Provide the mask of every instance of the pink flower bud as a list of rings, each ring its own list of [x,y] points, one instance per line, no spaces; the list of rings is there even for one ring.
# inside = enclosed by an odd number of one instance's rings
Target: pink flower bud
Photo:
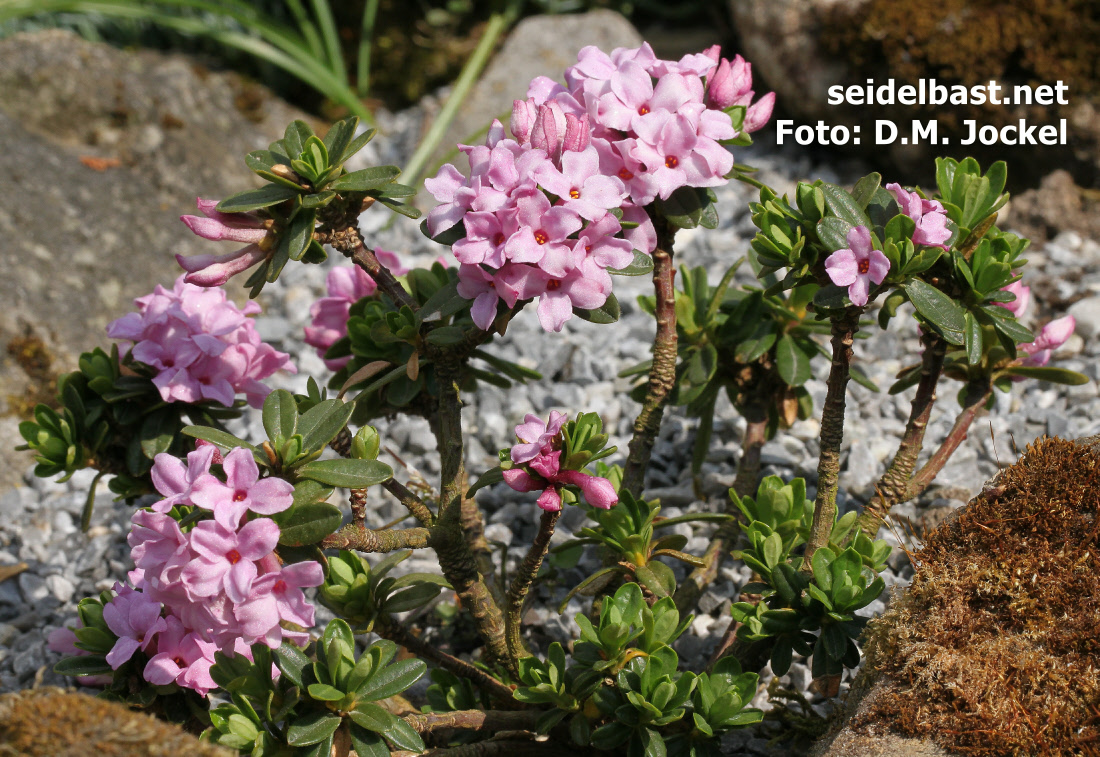
[[[581,152],[586,149],[590,143],[591,132],[588,113],[579,118],[571,114],[565,114],[566,128],[562,148],[562,152],[569,151]]]
[[[187,283],[205,287],[223,286],[231,277],[248,269],[266,259],[268,253],[256,245],[250,245],[232,253],[220,256],[206,255],[188,256],[176,255],[177,262],[188,273],[184,280]]]
[[[769,92],[748,108],[742,127],[745,132],[750,133],[758,130],[764,126],[770,119],[773,111],[775,100],[775,92]]]
[[[533,104],[527,101],[516,99],[513,103],[511,122],[511,131],[520,145],[529,144],[532,127],[535,118],[535,108]]]

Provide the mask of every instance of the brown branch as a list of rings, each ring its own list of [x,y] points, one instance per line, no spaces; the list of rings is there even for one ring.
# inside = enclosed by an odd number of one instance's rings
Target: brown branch
[[[468,679],[484,693],[504,706],[510,706],[518,709],[522,706],[513,698],[513,689],[477,666],[447,653],[415,636],[404,626],[388,617],[385,621],[379,620],[373,630],[381,636],[395,642],[420,658],[427,660],[456,675]]]
[[[460,598],[464,607],[469,610],[485,643],[488,660],[504,662],[513,676],[518,676],[518,670],[509,658],[503,616],[478,568],[462,528],[461,511],[465,482],[461,412],[458,381],[460,377],[458,361],[441,360],[435,364],[440,390],[439,426],[440,430],[441,486],[437,523],[433,530],[432,545],[436,550],[444,574]]]
[[[858,329],[858,320],[862,308],[850,308],[832,318],[832,363],[827,383],[827,393],[821,420],[820,443],[817,490],[813,520],[803,563],[803,570],[810,570],[812,554],[819,548],[827,545],[836,517],[836,499],[838,487],[840,460],[840,451],[843,435],[847,383],[850,377],[850,366],[854,337]]]
[[[530,655],[523,642],[521,632],[521,614],[525,599],[546,555],[556,524],[560,516],[560,511],[543,511],[540,521],[540,528],[532,544],[518,569],[507,594],[505,612],[506,636],[509,653],[514,661]]]
[[[702,557],[705,564],[694,569],[687,579],[678,587],[674,595],[674,600],[681,615],[693,610],[703,592],[716,578],[723,562],[735,543],[739,530],[737,520],[723,524],[716,530],[707,550]],[[761,448],[766,441],[767,418],[764,409],[757,407],[746,409],[746,417],[756,419],[748,421],[742,444],[742,453],[733,487],[738,496],[743,497],[754,493],[760,469]],[[741,514],[730,498],[726,506],[727,512],[740,518]]]
[[[640,497],[654,442],[659,432],[665,405],[675,386],[677,353],[677,337],[674,281],[673,244],[676,228],[654,211],[651,215],[657,235],[657,246],[653,254],[654,265],[653,278],[656,300],[655,308],[656,328],[648,387],[641,411],[635,420],[621,487],[636,497]]]
[[[318,241],[327,242],[340,252],[349,258],[375,281],[380,289],[400,306],[409,306],[414,312],[419,309],[419,305],[397,280],[385,265],[379,261],[373,250],[366,246],[360,233],[352,220],[352,225],[326,233],[317,234]]]
[[[922,448],[927,426],[936,398],[936,390],[942,371],[947,346],[945,341],[933,332],[929,331],[922,336],[924,351],[922,358],[921,375],[903,436],[897,452],[888,468],[875,486],[875,494],[859,516],[858,523],[860,529],[870,538],[874,538],[879,526],[893,507],[905,500],[910,479]]]
[[[322,549],[351,549],[366,553],[380,553],[391,552],[403,549],[422,549],[430,546],[432,532],[426,528],[414,528],[391,530],[372,530],[355,523],[351,523],[325,538],[321,544]]]
[[[459,730],[469,732],[475,735],[489,736],[499,731],[535,731],[537,721],[542,713],[534,710],[465,710],[459,711],[408,715],[403,718],[417,733],[425,735],[444,730]]]
[[[382,483],[382,487],[398,499],[424,527],[431,527],[433,523],[433,517],[431,512],[422,500],[400,483],[391,477]]]
[[[913,477],[906,491],[906,500],[912,499],[920,495],[934,480],[952,455],[967,437],[969,428],[992,394],[992,388],[989,383],[974,382],[968,386],[963,408],[959,413],[951,430],[940,446],[925,464]]]

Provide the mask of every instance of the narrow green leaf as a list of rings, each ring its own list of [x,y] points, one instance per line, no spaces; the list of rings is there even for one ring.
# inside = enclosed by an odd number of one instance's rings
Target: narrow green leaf
[[[341,718],[335,715],[324,712],[312,712],[296,719],[289,726],[287,730],[287,745],[298,747],[307,746],[321,742],[333,734],[341,724]]]
[[[338,508],[326,502],[308,502],[301,504],[296,504],[284,511],[274,514],[271,518],[280,528],[279,543],[286,546],[300,546],[318,543],[338,529],[342,522],[344,516]]]
[[[936,288],[919,279],[913,279],[902,286],[918,312],[934,326],[949,343],[961,346],[965,341],[964,333],[966,328],[965,311],[953,300]]]
[[[573,307],[572,313],[583,320],[599,324],[605,324],[617,322],[621,314],[621,308],[614,294],[608,294],[608,300],[599,308],[589,310]]]
[[[221,201],[216,208],[219,212],[228,213],[235,213],[251,211],[272,206],[296,197],[302,192],[288,187],[269,184],[257,189],[244,191],[233,195]]]
[[[381,188],[391,183],[400,174],[400,170],[395,166],[376,166],[344,174],[337,179],[327,188],[339,192],[365,192]]]
[[[269,439],[273,440],[277,438],[288,439],[296,433],[298,416],[297,406],[293,394],[283,389],[278,389],[271,392],[264,402],[262,412],[262,422]]]

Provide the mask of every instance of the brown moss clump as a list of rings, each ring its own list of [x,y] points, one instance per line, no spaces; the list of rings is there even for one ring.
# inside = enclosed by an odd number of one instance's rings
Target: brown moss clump
[[[0,757],[179,757],[228,757],[235,753],[214,745],[202,744],[192,735],[153,716],[132,711],[124,705],[57,688],[44,688],[0,696]]]
[[[852,725],[856,732],[876,721],[906,735],[930,737],[947,749],[966,755],[1100,755],[1100,576],[1096,558],[1100,496],[1100,453],[1056,438],[1031,444],[1023,457],[955,518],[932,533],[923,549],[912,557],[917,575],[902,599],[868,628],[867,662],[900,685],[876,701]]]

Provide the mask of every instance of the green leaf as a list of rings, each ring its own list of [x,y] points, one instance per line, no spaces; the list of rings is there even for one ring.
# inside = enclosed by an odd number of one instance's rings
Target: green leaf
[[[572,311],[574,315],[586,321],[599,324],[605,324],[617,322],[621,314],[621,308],[614,294],[608,294],[608,298],[602,306],[596,309],[589,310],[574,307]]]
[[[217,205],[216,210],[225,213],[237,213],[255,210],[272,206],[299,196],[302,190],[296,190],[288,187],[269,184],[260,188],[237,193],[223,200]]]
[[[288,439],[296,433],[298,417],[297,405],[293,395],[288,390],[278,389],[271,392],[265,400],[263,405],[262,416],[263,425],[269,439],[274,440],[278,438]]]
[[[298,158],[304,149],[308,139],[314,135],[312,128],[305,122],[299,119],[295,119],[285,128],[283,141],[288,153],[291,158]]]
[[[390,697],[402,692],[422,677],[427,669],[426,663],[417,659],[409,659],[396,662],[377,672],[364,684],[356,692],[361,701],[374,701]]]
[[[221,448],[228,450],[238,447],[242,447],[258,453],[258,449],[244,440],[218,429],[204,426],[189,426],[182,429],[183,434],[212,443]]]
[[[345,693],[330,685],[321,683],[308,685],[307,691],[313,699],[321,701],[338,701],[344,698]]]
[[[1054,367],[1012,366],[1006,372],[1011,375],[1048,381],[1054,383],[1069,385],[1083,385],[1089,383],[1090,379],[1085,375],[1066,369]]]
[[[779,533],[773,533],[764,540],[763,549],[763,555],[765,563],[769,568],[774,568],[779,562],[783,553],[783,540]]]
[[[862,208],[866,208],[881,184],[881,175],[878,173],[871,173],[858,181],[853,188],[851,194],[856,203]]]
[[[278,247],[285,248],[287,256],[292,260],[300,260],[312,242],[315,227],[316,215],[315,210],[303,209],[296,214],[288,227],[279,236]]]
[[[847,239],[847,234],[854,227],[843,219],[833,216],[829,216],[822,219],[816,226],[818,237],[828,250],[833,251],[850,248]]]
[[[280,528],[279,543],[286,546],[300,546],[318,543],[340,527],[343,517],[342,511],[327,502],[312,502],[310,503],[296,504],[284,511],[274,514],[271,518]],[[299,482],[300,486],[312,482]]]
[[[633,251],[634,258],[631,264],[624,268],[620,269],[607,269],[608,273],[613,275],[632,276],[646,275],[653,270],[653,261],[650,256],[638,250]]]
[[[296,719],[287,729],[287,743],[291,746],[300,747],[319,743],[333,734],[341,724],[341,717],[323,712],[312,712]]]
[[[389,757],[391,753],[389,748],[381,736],[358,725],[353,722],[349,730],[353,749],[358,757]]]
[[[312,461],[295,469],[300,477],[311,479],[327,485],[355,489],[365,488],[382,483],[392,477],[393,473],[389,466],[376,460],[334,459]]]
[[[303,436],[303,451],[314,451],[323,449],[347,424],[354,411],[354,404],[335,399],[331,399],[320,402],[299,418],[297,432]]]
[[[965,311],[965,318],[966,329],[965,338],[965,342],[967,353],[967,362],[971,365],[978,365],[981,361],[983,353],[983,339],[981,326],[977,320],[971,312]]]
[[[498,466],[487,471],[480,476],[473,486],[468,489],[465,496],[468,500],[474,493],[482,488],[500,483],[504,480],[502,467]]]
[[[66,657],[59,661],[54,667],[54,672],[62,675],[76,677],[94,675],[109,675],[113,673],[111,666],[106,662],[105,657],[98,655],[80,655],[82,656]]]
[[[784,382],[793,387],[800,386],[812,377],[809,357],[802,350],[788,333],[778,340],[776,347],[776,359],[777,369]]]
[[[660,213],[671,223],[680,228],[689,229],[702,225],[706,227],[713,221],[718,220],[705,190],[685,186],[677,189],[665,200],[657,199],[655,203]]]
[[[141,449],[145,457],[151,460],[159,453],[167,452],[175,437],[178,416],[167,408],[150,414],[145,417],[140,430]]]
[[[323,140],[329,156],[329,162],[334,165],[342,164],[344,157],[344,152],[350,144],[358,123],[358,118],[353,116],[336,122],[328,129]]]
[[[847,192],[840,187],[829,183],[823,183],[820,188],[825,196],[826,205],[835,216],[847,222],[852,226],[864,226],[870,229],[871,223],[862,206]]]
[[[902,286],[918,312],[936,328],[949,343],[962,346],[965,341],[964,333],[966,328],[965,311],[953,300],[936,288],[919,279],[913,279]]]
[[[365,192],[381,188],[391,183],[400,174],[400,170],[395,166],[376,166],[344,174],[336,179],[328,188],[338,192]]]

